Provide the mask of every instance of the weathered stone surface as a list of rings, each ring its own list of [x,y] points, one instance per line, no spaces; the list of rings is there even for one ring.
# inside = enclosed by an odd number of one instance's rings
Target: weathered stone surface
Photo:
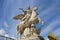
[[[21,40],[40,40],[39,37],[35,36],[31,36],[29,37],[19,39]]]

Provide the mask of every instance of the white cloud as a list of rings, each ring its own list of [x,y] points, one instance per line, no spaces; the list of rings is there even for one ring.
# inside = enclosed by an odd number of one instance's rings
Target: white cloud
[[[8,27],[8,23],[6,22],[4,22],[4,26],[7,27]]]
[[[4,29],[0,29],[0,35],[4,35],[6,33]]]
[[[5,33],[7,32],[3,29],[0,29],[0,35],[5,35],[3,36],[9,37],[9,35]]]
[[[15,39],[15,37],[8,35],[10,34],[6,34],[3,36],[9,37]]]
[[[3,36],[10,37],[8,36],[10,35],[6,34]]]
[[[14,39],[16,38],[14,37],[10,37]]]

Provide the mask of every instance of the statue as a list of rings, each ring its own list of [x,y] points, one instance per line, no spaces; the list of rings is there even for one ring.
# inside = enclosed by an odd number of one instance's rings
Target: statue
[[[31,13],[30,6],[28,6],[26,11],[23,13],[26,13],[24,17],[21,19],[24,20],[25,22],[28,21],[31,16]]]
[[[39,22],[40,23],[43,25],[44,25],[43,21],[38,17],[37,12],[38,8],[35,6],[34,8],[33,6],[31,17],[28,21],[30,24],[35,24]]]
[[[42,28],[36,29],[36,28],[34,24],[32,24],[30,29],[28,26],[24,31],[24,35],[25,37],[29,37],[33,35],[38,36],[39,36],[41,29]],[[27,32],[28,32],[28,33],[27,34]]]
[[[22,10],[24,9],[20,8],[23,12],[23,14],[19,14],[19,15],[14,17],[14,19],[19,19],[20,21],[20,23],[17,27],[17,35],[20,33],[21,35],[20,34],[20,38],[21,40],[21,36],[24,32],[24,35],[25,37],[29,35],[29,36],[33,35],[33,34],[38,36],[40,32],[38,29],[37,31],[34,25],[39,22],[40,23],[43,25],[44,25],[44,22],[39,18],[37,14],[37,10],[38,8],[36,6],[32,8],[34,9],[30,10],[30,6],[26,8],[28,9],[26,10]],[[26,29],[27,31],[30,33],[26,33]],[[17,40],[18,40],[18,36],[17,36]],[[33,24],[33,28],[32,26]]]
[[[16,19],[20,19],[20,23],[17,27],[17,36],[19,33],[22,34],[20,36],[21,39],[21,36],[22,35],[25,28],[23,24],[26,22],[24,21],[27,21],[30,17],[31,13],[30,15],[31,11],[29,6],[28,6],[26,11],[21,8],[20,8],[24,13],[25,14],[21,14],[13,18]],[[18,36],[17,37],[18,39]]]

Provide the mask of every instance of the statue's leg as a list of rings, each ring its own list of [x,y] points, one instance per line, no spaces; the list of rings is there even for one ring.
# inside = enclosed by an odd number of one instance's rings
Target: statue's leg
[[[25,22],[23,23],[25,23],[29,20],[30,16],[27,16],[25,20],[24,19]]]

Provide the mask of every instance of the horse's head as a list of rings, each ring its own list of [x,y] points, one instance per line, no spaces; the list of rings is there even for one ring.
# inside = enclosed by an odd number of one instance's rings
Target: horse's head
[[[37,6],[34,6],[33,9],[35,11],[39,10],[38,9]]]

